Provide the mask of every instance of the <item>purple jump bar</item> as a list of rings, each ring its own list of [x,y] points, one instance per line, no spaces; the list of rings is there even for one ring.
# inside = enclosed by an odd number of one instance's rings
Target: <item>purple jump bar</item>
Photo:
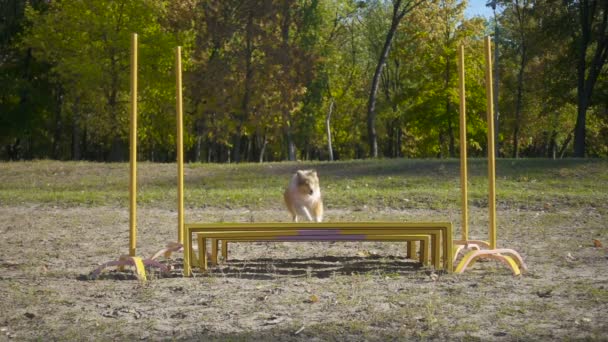
[[[355,234],[351,235],[341,234],[336,235],[312,235],[290,236],[277,236],[274,240],[289,241],[334,241],[343,240],[347,241],[356,240],[366,240],[368,236],[361,234]]]
[[[349,235],[345,234],[341,234],[341,231],[337,229],[331,229],[327,230],[299,230],[298,235],[292,236],[277,236],[276,240],[293,241],[303,240],[308,241],[325,241],[348,240],[366,240],[367,236],[363,234],[353,234]]]

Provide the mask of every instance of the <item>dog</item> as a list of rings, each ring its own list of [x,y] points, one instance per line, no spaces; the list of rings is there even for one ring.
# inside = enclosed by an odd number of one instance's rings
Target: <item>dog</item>
[[[287,208],[291,214],[294,222],[298,222],[298,216],[306,217],[309,221],[322,222],[323,218],[323,206],[320,189],[318,176],[316,170],[298,170],[292,177],[284,193],[284,198]]]

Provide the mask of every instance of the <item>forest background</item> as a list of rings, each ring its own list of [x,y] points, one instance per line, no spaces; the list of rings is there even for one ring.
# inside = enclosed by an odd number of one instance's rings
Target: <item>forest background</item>
[[[139,159],[162,162],[175,161],[175,46],[183,46],[186,159],[190,161],[225,162],[300,160],[331,160],[376,157],[454,157],[458,155],[457,47],[465,45],[469,155],[484,156],[486,144],[483,37],[489,35],[495,40],[495,97],[498,157],[604,157],[608,156],[608,1],[578,0],[499,0],[488,3],[495,13],[490,18],[464,16],[467,0],[374,0],[362,1],[340,0],[1,0],[0,19],[0,159],[9,160],[46,158],[66,160],[122,161],[128,159],[129,63],[131,33],[139,33]]]

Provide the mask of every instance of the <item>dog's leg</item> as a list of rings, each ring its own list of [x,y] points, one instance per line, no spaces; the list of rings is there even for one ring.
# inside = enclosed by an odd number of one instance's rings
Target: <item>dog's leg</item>
[[[323,218],[323,205],[321,201],[319,201],[314,204],[313,205],[312,209],[315,220],[318,223],[322,222]]]
[[[304,205],[303,207],[302,205],[301,210],[306,216],[308,220],[312,222],[313,221],[314,221],[312,216],[309,211]]]

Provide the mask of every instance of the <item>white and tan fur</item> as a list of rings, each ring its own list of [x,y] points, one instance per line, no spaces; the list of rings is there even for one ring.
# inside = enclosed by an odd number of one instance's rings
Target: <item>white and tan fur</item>
[[[298,216],[306,217],[309,221],[322,222],[323,216],[323,206],[320,189],[318,176],[316,170],[298,170],[292,177],[288,186],[284,193],[284,199],[287,207],[292,216],[294,222],[298,222]]]

